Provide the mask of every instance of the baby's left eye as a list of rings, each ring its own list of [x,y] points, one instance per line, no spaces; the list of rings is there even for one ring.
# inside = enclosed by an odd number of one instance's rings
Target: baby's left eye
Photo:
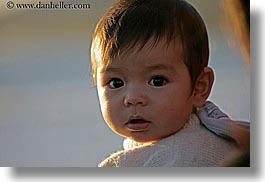
[[[149,84],[156,87],[160,87],[165,85],[168,81],[167,79],[161,76],[159,76],[152,78],[149,82]]]

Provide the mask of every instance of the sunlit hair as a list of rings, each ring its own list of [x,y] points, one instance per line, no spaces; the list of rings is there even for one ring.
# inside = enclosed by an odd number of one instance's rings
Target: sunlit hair
[[[224,15],[224,24],[222,24],[225,29],[226,34],[227,33],[229,41],[233,41],[231,40],[231,36],[236,36],[239,40],[238,44],[242,47],[242,51],[245,57],[247,65],[248,64],[250,63],[250,1],[248,0],[222,0],[222,7]]]
[[[192,87],[194,87],[197,78],[208,63],[209,53],[208,37],[206,27],[201,17],[194,7],[193,7],[184,0],[117,0],[101,18],[98,23],[94,32],[91,50],[91,60],[94,77],[96,84],[96,74],[99,61],[105,66],[106,66],[118,56],[121,54],[128,53],[133,48],[140,50],[145,46],[147,42],[152,40],[153,46],[155,46],[158,42],[164,38],[167,46],[173,41],[180,41],[183,50],[182,54],[182,58],[189,71],[190,77],[191,77]]]

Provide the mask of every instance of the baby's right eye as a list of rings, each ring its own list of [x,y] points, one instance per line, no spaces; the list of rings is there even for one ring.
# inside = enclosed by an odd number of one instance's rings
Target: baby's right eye
[[[118,78],[114,78],[110,80],[108,84],[109,86],[109,88],[114,89],[116,89],[122,87],[124,84],[122,80]]]

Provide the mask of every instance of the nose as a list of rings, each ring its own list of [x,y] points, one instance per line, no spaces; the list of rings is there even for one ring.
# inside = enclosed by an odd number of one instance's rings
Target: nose
[[[146,95],[142,89],[140,89],[134,88],[127,92],[127,93],[124,99],[124,104],[126,107],[135,106],[146,106],[148,103],[148,98],[147,93]]]

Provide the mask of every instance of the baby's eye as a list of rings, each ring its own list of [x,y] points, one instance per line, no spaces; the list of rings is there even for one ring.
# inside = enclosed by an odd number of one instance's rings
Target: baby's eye
[[[162,76],[157,76],[153,78],[152,78],[149,83],[151,85],[156,87],[160,87],[165,85],[168,81],[167,79]]]
[[[111,89],[116,89],[122,87],[124,84],[122,80],[118,78],[114,78],[110,80],[108,84]]]

